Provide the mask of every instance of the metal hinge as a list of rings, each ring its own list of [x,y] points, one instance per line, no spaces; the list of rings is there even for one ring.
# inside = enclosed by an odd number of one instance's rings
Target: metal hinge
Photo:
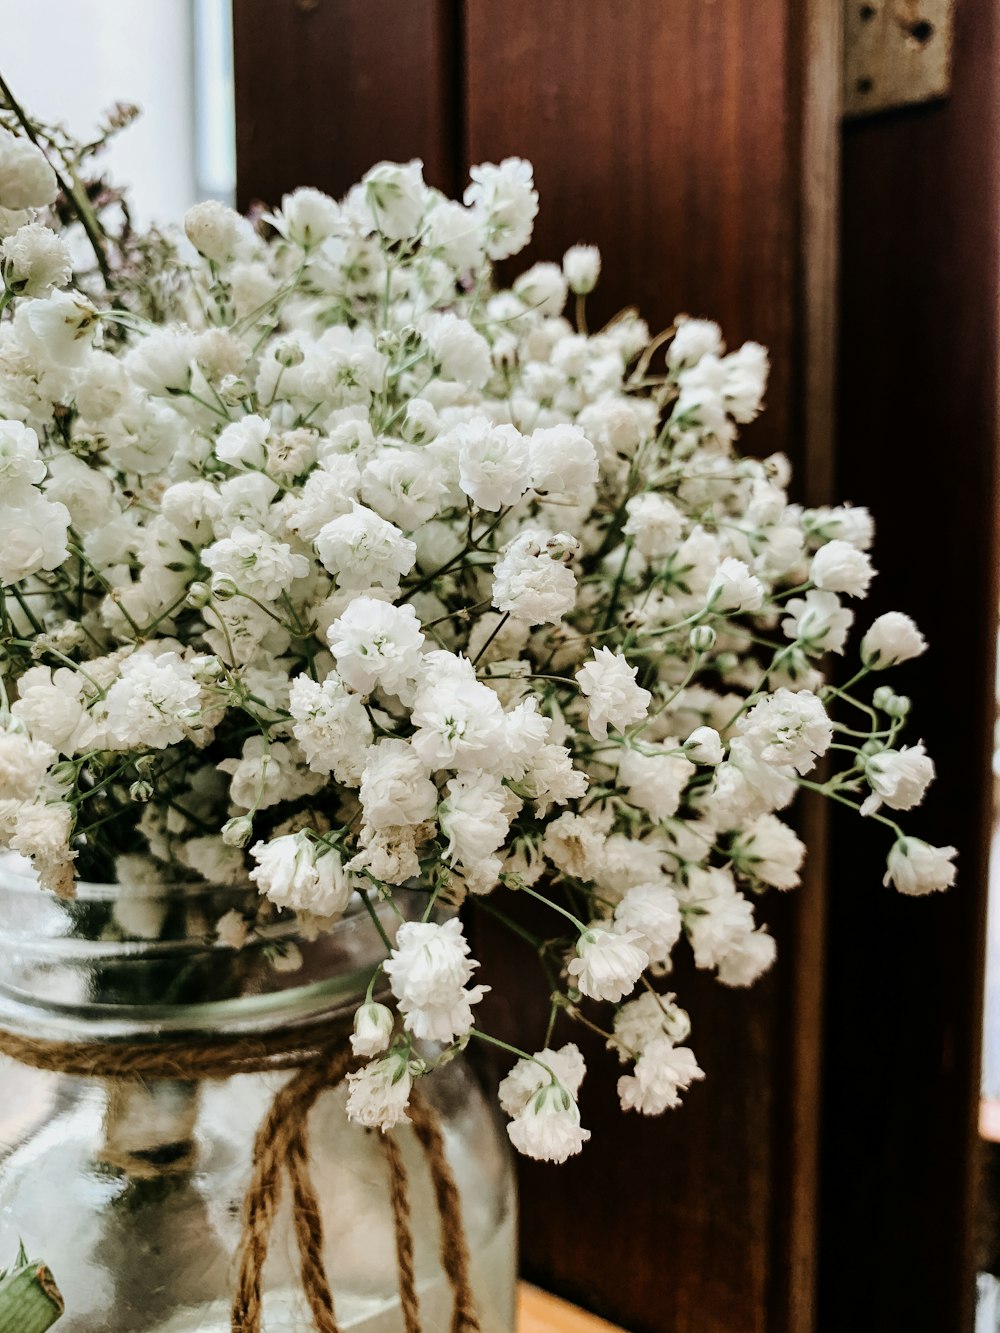
[[[943,97],[949,93],[954,0],[845,0],[844,115],[854,117]]]

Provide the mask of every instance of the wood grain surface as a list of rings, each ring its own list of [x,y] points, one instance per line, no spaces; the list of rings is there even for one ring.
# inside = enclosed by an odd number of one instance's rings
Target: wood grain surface
[[[839,0],[679,0],[653,4],[646,0],[465,0],[235,0],[239,197],[274,201],[295,183],[312,183],[339,194],[377,159],[423,156],[430,180],[455,189],[468,163],[516,154],[533,160],[542,203],[534,243],[520,262],[560,256],[576,240],[601,245],[605,270],[593,306],[597,318],[636,303],[655,330],[681,311],[719,318],[731,345],[751,337],[770,346],[774,368],[766,414],[745,433],[752,452],[783,448],[800,468],[798,496],[821,492],[830,461]],[[770,901],[763,910],[779,939],[780,966],[750,993],[729,991],[684,964],[673,981],[696,1021],[692,1043],[709,1078],[692,1089],[683,1108],[660,1119],[622,1118],[615,1095],[616,1065],[594,1042],[583,1042],[591,1068],[581,1106],[594,1137],[582,1157],[560,1169],[525,1163],[521,1173],[525,1274],[638,1333],[808,1333],[813,1315],[819,1034],[822,987],[822,814],[805,811],[816,847],[807,894]],[[505,938],[484,1023],[528,1043],[543,1036],[548,1005],[525,999],[527,960],[519,943]]]
[[[633,302],[658,330],[681,311],[718,318],[732,344],[751,337],[769,345],[774,365],[766,413],[744,436],[753,452],[782,448],[800,470],[797,486],[821,494],[829,468],[832,395],[839,5],[688,0],[653,5],[644,0],[547,0],[543,15],[534,0],[471,3],[465,9],[466,156],[470,162],[520,154],[534,163],[541,204],[532,247],[524,259],[557,257],[576,240],[599,244],[605,265],[594,308],[604,317]],[[580,1105],[594,1137],[580,1157],[560,1168],[523,1164],[523,1262],[528,1276],[632,1329],[661,1333],[798,1333],[812,1324],[815,1245],[819,1022],[822,988],[822,813],[811,810],[812,881],[798,902],[773,900],[761,909],[779,934],[779,968],[751,992],[731,992],[682,964],[671,981],[695,1018],[691,1042],[709,1077],[686,1096],[684,1107],[655,1122],[621,1116],[615,1101],[615,1063],[592,1042],[582,1042],[590,1069]],[[519,996],[515,1012],[502,1009],[528,961],[511,954],[507,981],[497,973],[493,1026],[522,1034],[531,1009]],[[809,381],[816,409],[810,419],[804,394]],[[580,1039],[567,1025],[556,1032],[559,1040]]]
[[[750,994],[729,992],[683,965],[671,981],[695,1017],[692,1043],[709,1077],[662,1120],[622,1119],[614,1094],[614,1063],[591,1043],[582,1107],[594,1138],[580,1159],[560,1169],[527,1164],[522,1171],[525,1272],[636,1333],[813,1333],[963,1333],[971,1327],[970,1203],[988,793],[994,603],[1000,204],[999,0],[957,0],[951,100],[851,125],[844,139],[842,341],[836,350],[839,0],[357,0],[234,0],[240,199],[273,201],[300,182],[340,193],[377,159],[423,156],[431,181],[457,191],[468,162],[516,153],[534,160],[542,204],[530,257],[556,258],[578,239],[602,246],[605,268],[595,313],[637,303],[655,328],[681,310],[719,318],[731,343],[752,337],[769,345],[775,366],[766,413],[744,438],[755,453],[782,447],[799,470],[796,495],[813,503],[835,494],[878,509],[874,613],[893,606],[911,610],[936,647],[902,679],[920,698],[920,726],[941,770],[921,832],[961,848],[959,891],[929,902],[906,901],[880,888],[884,840],[856,822],[835,825],[829,930],[824,929],[824,815],[807,806],[801,815],[813,852],[806,891],[764,905],[779,940],[779,967]],[[542,1037],[545,1015],[521,997],[530,960],[513,940],[491,978],[493,1028]],[[823,1217],[821,1295],[815,1304],[816,1217]],[[815,1169],[820,1122],[825,1122],[822,1188]],[[824,1093],[819,1095],[825,997]]]
[[[923,735],[940,773],[918,817],[906,817],[906,826],[932,842],[958,846],[959,882],[950,893],[915,902],[881,888],[879,860],[885,845],[877,829],[835,818],[830,896],[827,1088],[820,1308],[822,1333],[842,1333],[865,1310],[865,1327],[950,1333],[972,1329],[972,1223],[984,926],[991,817],[991,764],[997,592],[998,322],[1000,282],[1000,7],[995,0],[956,0],[951,95],[946,101],[850,123],[845,130],[843,166],[842,322],[837,491],[874,509],[879,525],[873,560],[880,572],[864,620],[892,607],[910,611],[932,644],[928,655],[899,673],[898,687],[916,699],[911,740]]]

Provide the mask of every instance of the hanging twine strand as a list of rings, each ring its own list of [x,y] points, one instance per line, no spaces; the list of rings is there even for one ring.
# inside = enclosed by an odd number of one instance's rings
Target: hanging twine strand
[[[277,1092],[255,1137],[251,1178],[244,1199],[231,1323],[232,1333],[261,1333],[263,1312],[263,1270],[286,1174],[291,1188],[293,1226],[299,1254],[302,1285],[316,1333],[340,1333],[325,1263],[321,1207],[312,1181],[308,1145],[308,1117],[320,1094],[338,1086],[357,1063],[344,1039],[343,1018],[313,1024],[298,1033],[299,1047],[290,1050],[288,1032],[224,1041],[169,1040],[143,1043],[38,1041],[0,1028],[0,1053],[38,1069],[84,1077],[199,1080],[292,1067],[294,1074]],[[481,1333],[469,1275],[469,1256],[458,1189],[446,1155],[438,1117],[421,1093],[412,1092],[408,1115],[428,1166],[440,1218],[442,1265],[454,1295],[451,1333]],[[387,1161],[396,1246],[400,1301],[406,1333],[422,1333],[416,1284],[408,1176],[398,1138],[389,1132],[380,1136]]]

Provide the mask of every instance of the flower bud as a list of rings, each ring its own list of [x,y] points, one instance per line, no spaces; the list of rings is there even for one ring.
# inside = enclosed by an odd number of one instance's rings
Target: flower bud
[[[57,787],[71,786],[75,783],[77,775],[77,765],[70,761],[60,761],[49,770],[49,777]],[[5,729],[9,732],[15,731],[19,729],[14,719],[7,717],[5,721]]]
[[[696,625],[690,630],[689,639],[690,646],[693,650],[700,653],[711,651],[717,640],[717,633],[711,625]]]
[[[212,575],[211,588],[211,593],[214,598],[220,601],[227,601],[239,595],[240,590],[234,579],[229,575],[222,573],[216,573]]]
[[[208,585],[200,581],[196,581],[189,586],[186,599],[188,605],[194,608],[199,609],[205,606],[211,601],[212,593]]]
[[[145,780],[140,780],[132,783],[129,788],[129,793],[130,799],[138,803],[145,803],[149,801],[153,795],[154,789],[151,783]]]
[[[566,251],[562,263],[563,274],[570,289],[577,295],[586,295],[593,291],[601,271],[601,261],[600,252],[596,246],[576,245]]]
[[[221,399],[228,406],[237,406],[250,396],[251,390],[246,381],[234,374],[230,374],[223,377],[220,383],[218,392]]]
[[[577,538],[567,532],[560,532],[547,539],[545,549],[550,557],[568,564],[578,555],[581,549],[581,544]]]
[[[273,352],[275,359],[279,365],[285,368],[292,368],[302,363],[304,359],[304,352],[296,339],[289,337],[280,340],[274,345]]]
[[[412,352],[419,348],[423,340],[420,332],[414,325],[405,325],[399,331],[399,336],[401,348],[405,352]]]
[[[382,1004],[371,1001],[359,1007],[356,1012],[354,1022],[354,1033],[350,1040],[355,1054],[368,1057],[379,1054],[388,1048],[394,1027],[394,1018],[390,1009]]]
[[[394,330],[383,330],[376,336],[375,343],[376,351],[386,356],[392,357],[398,352],[401,344],[399,335]]]
[[[231,817],[223,826],[221,832],[223,842],[229,847],[245,847],[253,835],[253,821],[249,815]]]
[[[223,675],[224,669],[219,658],[213,654],[203,654],[192,658],[189,663],[192,675],[198,684],[204,686],[218,685]]]
[[[894,719],[904,719],[908,714],[911,707],[911,701],[909,697],[896,694],[889,686],[880,686],[874,691],[873,702],[876,707]]]

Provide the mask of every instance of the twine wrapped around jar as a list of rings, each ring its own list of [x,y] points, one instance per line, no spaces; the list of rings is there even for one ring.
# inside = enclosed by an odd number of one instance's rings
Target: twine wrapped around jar
[[[262,1274],[275,1215],[286,1175],[292,1191],[294,1228],[300,1261],[302,1285],[317,1333],[339,1333],[331,1290],[323,1258],[323,1230],[319,1203],[311,1177],[308,1146],[308,1118],[320,1094],[337,1086],[359,1063],[349,1049],[342,1017],[310,1024],[302,1030],[299,1046],[291,1046],[288,1031],[221,1041],[189,1038],[141,1043],[36,1040],[0,1028],[0,1052],[26,1065],[56,1073],[110,1078],[203,1080],[278,1069],[296,1070],[275,1095],[255,1138],[251,1179],[244,1198],[231,1326],[233,1333],[260,1333],[263,1309]],[[410,1099],[409,1120],[426,1157],[441,1223],[441,1262],[453,1294],[452,1333],[480,1333],[469,1272],[469,1255],[457,1186],[445,1155],[443,1138],[435,1112],[418,1091]],[[392,1133],[380,1134],[389,1172],[396,1244],[400,1302],[406,1333],[421,1332],[413,1259],[413,1239],[408,1180],[398,1142]]]

